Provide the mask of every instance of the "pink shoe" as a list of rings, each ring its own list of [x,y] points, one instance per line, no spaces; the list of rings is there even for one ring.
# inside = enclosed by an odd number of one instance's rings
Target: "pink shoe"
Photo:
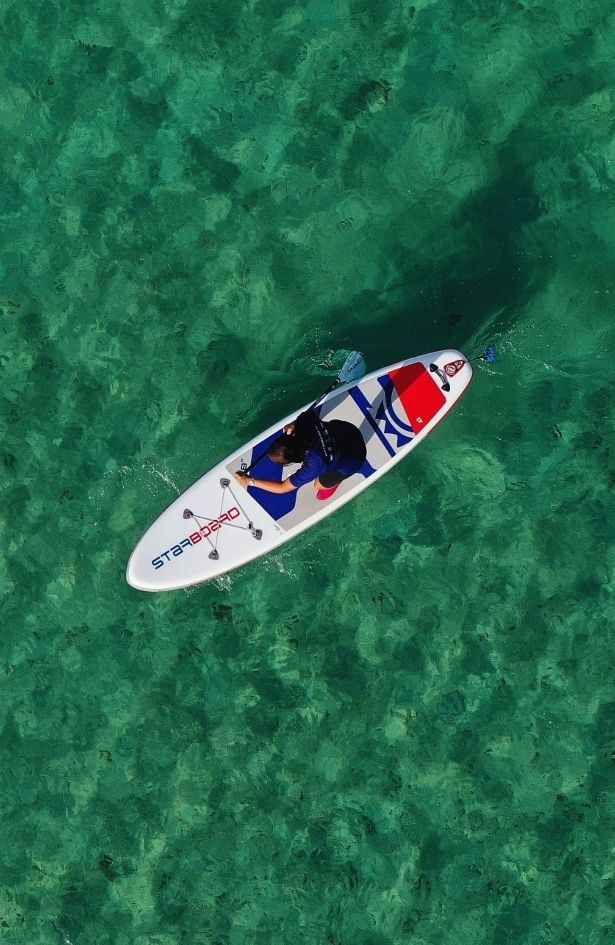
[[[336,491],[342,483],[338,483],[332,487],[318,490],[316,496],[317,500],[325,500],[331,497]]]

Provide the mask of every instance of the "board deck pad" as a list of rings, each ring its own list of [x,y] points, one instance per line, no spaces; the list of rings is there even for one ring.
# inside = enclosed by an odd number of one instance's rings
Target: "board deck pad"
[[[448,349],[401,361],[336,389],[325,397],[317,410],[324,421],[344,420],[358,427],[366,445],[367,456],[361,470],[344,480],[328,499],[319,500],[312,482],[280,496],[252,486],[246,490],[235,481],[233,473],[247,468],[303,409],[298,409],[206,473],[169,506],[150,527],[135,548],[127,567],[127,581],[134,587],[149,591],[171,590],[208,581],[269,552],[341,507],[400,461],[425,438],[454,405],[472,380],[472,367],[461,352]],[[282,467],[265,456],[254,467],[254,477],[281,481],[298,469],[298,464]],[[445,386],[441,383],[444,370],[453,361],[460,364]]]

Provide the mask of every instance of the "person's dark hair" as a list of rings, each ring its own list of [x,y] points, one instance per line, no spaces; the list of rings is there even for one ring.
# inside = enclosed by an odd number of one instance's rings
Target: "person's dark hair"
[[[269,448],[268,454],[271,459],[281,464],[302,463],[313,439],[315,431],[316,414],[312,409],[300,414],[294,422],[294,432],[290,435],[284,434],[275,440]]]
[[[301,442],[297,440],[295,436],[282,435],[273,442],[269,448],[268,453],[269,458],[282,465],[293,463],[302,463],[305,456],[306,449]]]

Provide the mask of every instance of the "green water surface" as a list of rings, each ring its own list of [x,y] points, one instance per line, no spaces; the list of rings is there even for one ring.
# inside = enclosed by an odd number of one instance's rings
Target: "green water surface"
[[[615,941],[615,733],[612,486],[615,205],[615,14],[608,0],[459,0],[247,0],[5,1],[0,8],[1,559],[0,940],[11,945],[605,945]],[[323,389],[322,364],[336,348],[362,349],[370,369],[443,346],[478,353],[495,341],[500,359],[482,366],[464,402],[411,457],[350,505],[271,556],[211,585],[160,596],[135,592],[123,580],[128,555],[144,530],[166,505],[215,462]]]

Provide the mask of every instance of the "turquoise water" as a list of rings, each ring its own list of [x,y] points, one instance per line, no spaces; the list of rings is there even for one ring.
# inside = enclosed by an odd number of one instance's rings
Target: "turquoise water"
[[[612,517],[613,254],[615,249],[615,18],[608,3],[315,0],[308,2],[34,3],[2,7],[0,109],[0,311],[2,315],[2,669],[0,924],[3,943],[98,945],[297,945],[600,945],[614,941],[615,885],[612,843],[615,730]],[[361,348],[371,370],[403,357],[452,345],[473,354],[493,340],[500,351],[495,366],[481,366],[464,402],[419,450],[360,498],[274,555],[211,585],[161,596],[139,594],[124,583],[125,562],[142,532],[168,503],[211,465],[322,389],[321,364],[337,348]]]

